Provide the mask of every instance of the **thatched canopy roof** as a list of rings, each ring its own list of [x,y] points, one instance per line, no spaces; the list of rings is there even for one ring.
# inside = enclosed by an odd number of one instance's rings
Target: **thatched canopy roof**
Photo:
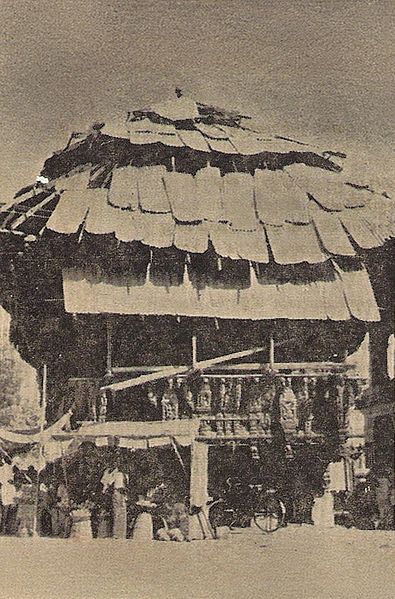
[[[19,192],[11,206],[0,214],[0,228],[21,239],[35,239],[38,244],[45,245],[63,268],[63,287],[66,312],[88,313],[155,314],[182,316],[252,319],[379,320],[379,312],[361,256],[364,251],[383,245],[395,232],[393,204],[386,189],[372,188],[364,181],[346,179],[335,161],[345,156],[282,137],[266,138],[248,127],[249,121],[243,115],[200,104],[179,95],[175,100],[127,115],[124,137],[115,136],[99,122],[86,134],[73,134],[67,146],[46,161],[38,183]]]

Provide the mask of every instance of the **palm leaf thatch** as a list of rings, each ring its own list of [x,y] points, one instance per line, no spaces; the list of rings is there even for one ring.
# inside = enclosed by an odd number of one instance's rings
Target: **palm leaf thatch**
[[[248,117],[194,102],[179,94],[175,100],[127,114],[124,137],[110,135],[103,123],[93,125],[87,134],[73,134],[66,148],[50,157],[44,164],[39,183],[18,192],[14,203],[0,214],[0,229],[38,241],[62,258],[65,307],[70,312],[180,315],[205,317],[263,319],[277,318],[346,320],[352,318],[368,321],[380,319],[362,256],[364,251],[379,247],[395,234],[393,203],[385,190],[345,178],[333,158],[345,158],[342,153],[325,151],[285,137],[266,138],[244,125]]]

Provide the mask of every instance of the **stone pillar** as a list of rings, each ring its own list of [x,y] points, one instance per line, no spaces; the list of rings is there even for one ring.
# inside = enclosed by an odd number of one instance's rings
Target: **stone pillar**
[[[201,540],[205,538],[211,538],[210,528],[208,524],[208,511],[207,507],[208,495],[208,454],[209,448],[207,443],[196,441],[191,445],[191,467],[190,492],[189,540]]]

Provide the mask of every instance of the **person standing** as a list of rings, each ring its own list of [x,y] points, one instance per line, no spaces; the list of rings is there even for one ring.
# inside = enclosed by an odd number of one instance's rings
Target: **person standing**
[[[126,476],[120,471],[118,467],[111,469],[106,469],[101,479],[101,483],[103,486],[103,493],[106,493],[107,489],[112,489],[112,505],[113,525],[112,538],[126,538],[127,524],[126,490]]]
[[[126,485],[125,476],[117,467],[113,472],[113,479],[114,483],[113,492],[113,538],[126,538],[127,524],[126,490],[125,489]]]
[[[67,538],[69,535],[71,526],[70,517],[69,499],[66,487],[63,483],[60,483],[56,492],[56,501],[51,511],[52,521],[52,535],[62,538]]]
[[[0,468],[0,482],[1,486],[0,490],[1,494],[1,501],[3,508],[2,510],[1,533],[7,535],[11,535],[16,533],[16,516],[17,508],[16,501],[18,493],[14,484],[14,475],[13,466],[4,462]]]
[[[314,499],[314,496],[308,483],[299,475],[294,479],[293,508],[293,521],[299,524],[308,523],[312,523],[312,511]]]
[[[378,511],[373,492],[366,487],[364,483],[358,483],[351,495],[347,503],[347,508],[350,512],[353,524],[357,528],[363,530],[371,530],[375,529],[375,522],[378,518]]]

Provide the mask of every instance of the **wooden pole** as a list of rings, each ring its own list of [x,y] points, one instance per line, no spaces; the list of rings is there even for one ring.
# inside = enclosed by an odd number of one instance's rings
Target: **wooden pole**
[[[40,471],[43,455],[43,446],[42,437],[45,426],[46,413],[47,399],[47,366],[45,363],[43,366],[42,391],[41,407],[40,422],[40,439],[38,445],[38,458],[37,479],[37,483],[35,503],[34,517],[33,536],[39,536],[38,517],[39,494],[40,492]]]
[[[207,443],[194,441],[191,446],[191,461],[190,484],[190,502],[191,512],[189,518],[189,536],[190,540],[199,540],[212,537],[214,536],[209,525],[207,504],[208,498],[208,470],[209,448]]]
[[[42,394],[42,400],[41,421],[40,425],[41,431],[42,434],[45,424],[46,413],[47,395],[47,365],[45,364],[44,363],[43,370]]]
[[[107,315],[106,320],[106,346],[107,350],[106,359],[106,376],[112,376],[112,323],[111,316]]]
[[[197,339],[196,335],[193,335],[192,338],[192,368],[194,369],[196,368],[197,360]]]
[[[269,365],[272,370],[274,369],[275,359],[275,346],[273,333],[271,333],[270,336],[269,355]]]

